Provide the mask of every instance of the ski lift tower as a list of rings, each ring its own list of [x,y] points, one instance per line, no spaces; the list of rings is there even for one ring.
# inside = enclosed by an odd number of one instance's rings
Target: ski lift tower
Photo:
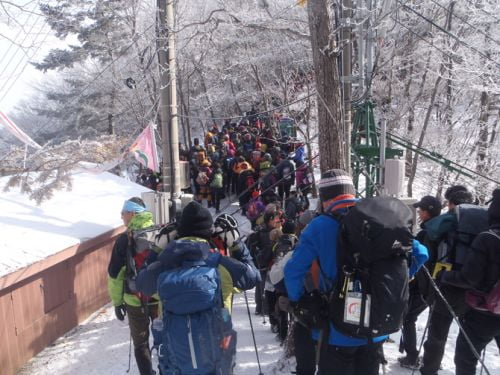
[[[370,100],[366,100],[359,104],[353,105],[354,116],[353,121],[353,130],[351,134],[352,170],[354,186],[359,195],[367,197],[373,197],[375,193],[381,189],[383,176],[381,172],[385,159],[391,159],[403,156],[403,150],[389,147],[384,147],[385,143],[379,136],[380,131],[376,126],[373,113],[374,105]],[[364,187],[362,180],[364,177]]]

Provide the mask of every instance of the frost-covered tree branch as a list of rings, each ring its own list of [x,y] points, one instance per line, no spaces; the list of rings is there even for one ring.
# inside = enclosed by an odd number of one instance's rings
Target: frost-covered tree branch
[[[21,192],[26,194],[38,203],[51,198],[55,191],[63,189],[72,190],[72,175],[76,169],[83,167],[81,163],[103,164],[118,158],[122,155],[126,144],[126,138],[104,136],[91,141],[87,140],[66,141],[58,145],[46,146],[25,158],[24,148],[17,147],[12,149],[2,161],[2,166],[0,170],[0,176],[8,176],[8,182],[4,188],[4,192],[12,188],[20,188]]]

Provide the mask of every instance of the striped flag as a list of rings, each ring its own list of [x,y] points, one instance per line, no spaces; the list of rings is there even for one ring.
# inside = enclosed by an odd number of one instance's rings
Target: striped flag
[[[2,125],[13,135],[26,145],[30,146],[36,149],[41,149],[42,147],[38,144],[25,133],[17,126],[10,119],[7,115],[0,111],[0,124]]]
[[[150,169],[158,172],[160,171],[157,150],[155,139],[154,130],[154,124],[149,124],[141,133],[132,145],[129,150],[141,164]]]

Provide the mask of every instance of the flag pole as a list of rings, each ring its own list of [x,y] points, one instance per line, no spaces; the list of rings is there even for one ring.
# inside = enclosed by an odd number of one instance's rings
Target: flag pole
[[[23,169],[26,169],[26,162],[27,158],[28,146],[26,143],[24,146],[24,154],[23,165]]]

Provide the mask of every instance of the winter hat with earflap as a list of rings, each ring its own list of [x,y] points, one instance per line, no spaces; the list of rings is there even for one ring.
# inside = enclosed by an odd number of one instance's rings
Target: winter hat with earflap
[[[333,169],[322,173],[321,179],[318,185],[319,189],[320,198],[322,202],[326,202],[338,196],[343,195],[355,195],[355,190],[352,179],[346,171],[339,169]]]
[[[177,230],[179,237],[199,237],[205,239],[210,239],[213,229],[213,219],[209,210],[197,202],[191,202],[183,209],[178,228]]]
[[[488,209],[488,221],[490,226],[495,225],[500,225],[500,188],[498,188],[493,191],[493,196],[490,205]]]

